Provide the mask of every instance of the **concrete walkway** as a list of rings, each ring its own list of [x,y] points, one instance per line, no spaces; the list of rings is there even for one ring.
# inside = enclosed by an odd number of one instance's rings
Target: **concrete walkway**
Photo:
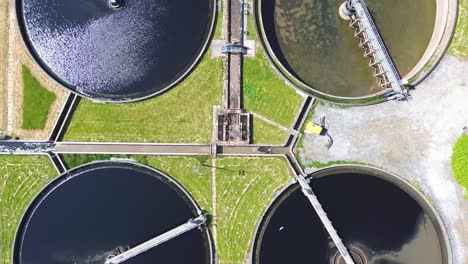
[[[453,246],[455,263],[464,263],[468,258],[468,200],[464,199],[464,190],[455,182],[451,166],[452,147],[461,135],[463,127],[468,124],[468,62],[462,62],[448,55],[436,69],[434,73],[412,92],[413,99],[408,102],[389,102],[373,106],[343,109],[326,106],[316,106],[314,119],[316,123],[321,116],[325,116],[330,133],[334,139],[334,145],[329,151],[325,148],[327,138],[306,134],[304,140],[304,147],[299,153],[303,164],[310,164],[312,160],[324,163],[341,160],[364,162],[386,169],[420,186],[431,199],[444,220]]]
[[[91,143],[82,142],[84,143],[76,142],[57,142],[55,152],[62,154],[66,153],[83,154],[138,154],[161,155],[210,155],[212,150],[211,145],[207,144],[206,145],[200,144],[161,144],[139,143]]]

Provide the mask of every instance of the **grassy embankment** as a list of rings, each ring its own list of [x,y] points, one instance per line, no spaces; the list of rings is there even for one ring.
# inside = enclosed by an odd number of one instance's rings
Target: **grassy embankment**
[[[50,107],[56,98],[55,94],[51,92],[42,86],[35,78],[27,67],[23,65],[22,67],[23,87],[24,99],[23,104],[22,127],[24,129],[30,130],[37,129],[44,129],[47,119]]]

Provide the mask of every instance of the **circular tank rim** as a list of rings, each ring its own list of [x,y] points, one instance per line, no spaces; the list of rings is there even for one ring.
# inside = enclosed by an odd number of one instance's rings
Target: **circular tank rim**
[[[69,178],[71,178],[86,172],[106,167],[121,168],[134,168],[150,174],[154,177],[154,173],[158,174],[163,182],[167,184],[177,192],[183,195],[181,198],[189,201],[188,205],[193,210],[200,212],[203,210],[183,186],[173,178],[162,172],[152,167],[135,162],[116,160],[109,160],[105,161],[95,161],[78,166],[63,173],[54,178],[45,185],[33,198],[24,211],[16,229],[11,251],[11,258],[12,264],[22,264],[17,260],[19,252],[15,254],[20,242],[18,240],[20,234],[30,220],[28,217],[28,222],[24,222],[26,216],[31,216],[32,214],[37,208],[38,203],[42,200],[41,197],[46,193],[52,191]],[[206,243],[208,247],[206,250],[209,254],[209,264],[215,264],[215,247],[212,235],[208,227],[208,223],[204,223],[203,233],[207,240]]]
[[[15,11],[14,14],[16,22],[14,22],[17,31],[19,32],[22,45],[27,55],[46,75],[49,80],[51,80],[67,91],[76,95],[87,98],[93,101],[105,103],[127,103],[143,101],[162,94],[168,91],[178,85],[192,73],[200,62],[207,51],[210,43],[213,36],[217,18],[217,7],[216,0],[208,0],[211,9],[209,13],[211,17],[207,30],[203,38],[204,40],[196,53],[190,64],[183,69],[171,80],[167,83],[162,85],[163,89],[155,92],[151,92],[154,88],[149,91],[123,95],[107,95],[95,93],[89,94],[78,91],[77,87],[67,84],[63,79],[56,75],[36,53],[30,42],[24,26],[24,22],[21,15],[22,11],[22,7],[21,4],[24,0],[14,0]]]
[[[410,72],[401,79],[409,80],[410,89],[421,83],[424,79],[428,77],[442,59],[448,48],[455,31],[458,12],[458,0],[435,0],[437,5],[436,14],[436,22],[441,19],[445,22],[442,29],[438,29],[435,23],[432,36],[424,54]],[[261,6],[262,0],[253,0],[253,9],[255,29],[258,34],[262,49],[271,66],[278,75],[291,86],[301,93],[317,97],[321,99],[335,104],[359,106],[369,105],[387,101],[388,99],[385,95],[385,91],[381,91],[371,94],[363,96],[351,97],[337,96],[319,91],[293,75],[281,62],[273,51],[265,33],[263,19],[261,13]],[[428,51],[431,45],[433,45],[432,50]],[[425,70],[426,66],[430,69]],[[440,32],[439,36],[435,35]]]
[[[382,179],[391,183],[400,188],[418,203],[426,212],[433,223],[440,241],[440,245],[442,253],[443,264],[453,264],[453,257],[450,242],[445,225],[442,219],[439,215],[436,209],[431,203],[423,194],[407,181],[395,174],[382,169],[367,165],[347,164],[341,164],[339,165],[333,165],[319,169],[307,175],[311,177],[311,179],[325,177],[328,175],[339,173],[364,173]],[[292,180],[292,182],[276,193],[264,211],[254,231],[254,239],[251,245],[251,260],[250,258],[251,263],[256,264],[255,259],[258,242],[261,241],[260,234],[265,221],[269,220],[268,215],[275,205],[278,199],[287,192],[296,186],[296,182]]]

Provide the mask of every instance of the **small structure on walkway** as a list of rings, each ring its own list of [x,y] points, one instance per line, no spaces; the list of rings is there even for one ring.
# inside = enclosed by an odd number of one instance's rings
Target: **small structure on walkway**
[[[242,100],[242,88],[243,84],[242,73],[242,66],[243,56],[247,54],[248,49],[244,45],[244,34],[246,26],[245,15],[246,2],[234,0],[229,0],[228,25],[228,40],[226,44],[220,47],[220,53],[225,54],[227,60],[226,75],[227,76],[224,89],[224,96],[225,100],[223,108],[217,112],[215,117],[216,141],[223,144],[250,144],[250,114],[243,109]]]
[[[217,141],[226,143],[235,144],[250,144],[250,114],[241,110],[228,109],[224,109],[216,114],[216,120],[216,125],[215,123]]]
[[[241,44],[237,42],[230,42],[225,45],[221,47],[221,52],[227,54],[243,54],[243,55],[247,54],[247,47],[246,47]]]

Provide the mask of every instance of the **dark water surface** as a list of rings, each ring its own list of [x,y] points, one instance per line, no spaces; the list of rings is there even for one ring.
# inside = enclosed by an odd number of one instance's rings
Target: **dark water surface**
[[[358,47],[358,40],[353,37],[353,31],[349,27],[349,22],[340,18],[338,12],[339,7],[345,0],[274,0],[268,1],[260,0],[262,5],[261,12],[267,38],[271,45],[274,53],[286,68],[300,80],[317,90],[336,96],[355,97],[368,95],[379,91],[368,65],[368,60],[363,57],[363,50]],[[421,58],[429,43],[434,27],[436,12],[436,0],[365,0],[375,19],[382,36],[397,67],[402,76],[410,72]]]
[[[125,100],[148,96],[163,90],[187,71],[201,51],[211,28],[213,4],[211,0],[124,0],[124,6],[116,11],[108,7],[108,0],[18,0],[19,12],[23,34],[34,56],[51,75],[68,87],[83,94],[101,99]]]
[[[312,180],[311,186],[329,217],[342,240],[349,247],[354,246],[365,252],[369,264],[443,264],[439,239],[434,226],[429,217],[418,203],[405,192],[396,186],[386,181],[376,177],[359,174],[336,174]],[[256,264],[311,263],[323,264],[329,263],[335,252],[329,245],[333,245],[309,201],[295,185],[287,190],[274,204],[266,216],[270,218],[262,224],[260,239],[256,245]]]
[[[16,251],[15,264],[103,264],[107,255],[118,246],[135,246],[186,222],[196,214],[194,205],[174,186],[169,185],[166,179],[152,170],[120,165],[108,165],[81,172],[76,176],[54,182],[55,187],[51,186],[35,205],[35,210],[23,220],[22,240],[16,241],[16,249],[21,249],[21,253]],[[128,263],[140,264],[157,263],[186,263],[205,264],[210,262],[205,231],[195,229],[129,260]]]

